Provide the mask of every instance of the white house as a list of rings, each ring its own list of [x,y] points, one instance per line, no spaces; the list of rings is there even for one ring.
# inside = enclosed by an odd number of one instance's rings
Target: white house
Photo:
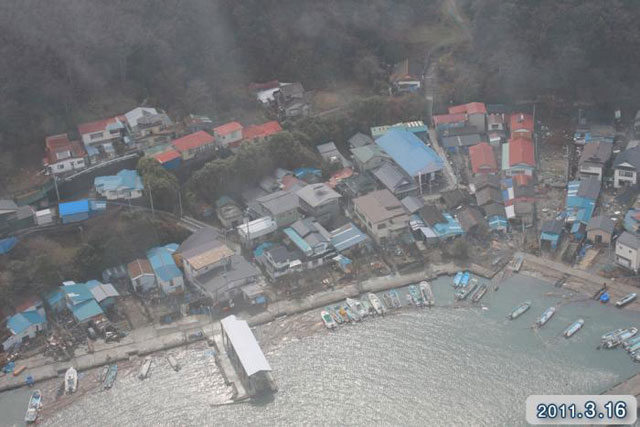
[[[95,158],[101,155],[108,157],[115,157],[114,143],[120,142],[124,142],[126,128],[125,123],[127,119],[123,116],[119,116],[93,122],[85,123],[78,125],[78,132],[90,158]]]
[[[86,161],[87,153],[82,144],[78,141],[70,141],[67,133],[63,134],[48,136],[45,141],[46,151],[46,155],[44,159],[44,166],[48,168],[49,172],[53,174],[59,174],[71,171],[84,169],[87,165]]]
[[[129,170],[125,169],[112,176],[103,176],[94,178],[94,185],[97,193],[109,200],[123,199],[127,200],[142,197],[144,186],[141,178],[135,170]]]
[[[640,268],[640,239],[631,233],[624,231],[617,239],[615,248],[616,262],[620,265],[637,273]]]
[[[138,259],[131,262],[127,265],[127,272],[133,288],[136,292],[144,293],[156,287],[156,278],[150,263],[147,259]]]
[[[47,321],[45,316],[35,310],[30,310],[28,311],[20,312],[10,317],[7,322],[7,328],[9,335],[3,342],[2,344],[5,351],[13,346],[18,345],[25,341],[27,339],[33,339],[39,331],[46,329],[47,325]]]
[[[640,147],[633,147],[618,154],[614,162],[614,187],[617,188],[632,186],[638,183],[638,173],[640,169]]]

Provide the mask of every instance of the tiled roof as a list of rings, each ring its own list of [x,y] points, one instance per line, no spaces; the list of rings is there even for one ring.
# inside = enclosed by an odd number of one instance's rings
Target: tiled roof
[[[468,148],[473,172],[476,173],[490,171],[497,171],[497,165],[494,153],[492,147],[488,143],[484,142]]]
[[[78,125],[78,131],[80,135],[82,135],[106,130],[107,126],[118,121],[118,117],[112,117],[107,119],[84,123]]]
[[[153,157],[161,163],[166,163],[181,157],[179,152],[175,150],[167,150],[167,151],[160,153],[154,155]]]
[[[202,146],[210,144],[214,142],[214,137],[204,131],[199,131],[194,133],[177,139],[172,142],[172,144],[177,151],[181,152],[196,148]]]
[[[532,141],[526,138],[517,138],[509,140],[509,165],[513,166],[521,164],[525,164],[531,166],[535,166],[534,149]]]
[[[464,113],[471,114],[486,114],[487,112],[485,104],[480,102],[472,102],[465,104],[456,106],[448,107],[449,114],[460,114]]]
[[[227,135],[236,131],[240,131],[244,128],[243,127],[240,123],[236,122],[230,122],[217,127],[213,128],[214,134],[222,136]]]
[[[265,123],[257,125],[249,126],[243,129],[243,138],[247,140],[258,138],[265,137],[281,132],[282,128],[277,121],[270,121]]]

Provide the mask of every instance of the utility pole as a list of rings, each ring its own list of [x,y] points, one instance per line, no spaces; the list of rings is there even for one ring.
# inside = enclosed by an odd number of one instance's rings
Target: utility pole
[[[152,195],[151,187],[149,184],[147,185],[149,190],[150,203],[152,212],[152,216],[155,216],[153,200]]]
[[[59,190],[57,184],[57,177],[54,173],[53,176],[53,178],[54,186],[57,198],[58,203],[60,203],[60,197]]]
[[[179,206],[180,212],[180,218],[184,217],[183,216],[183,210],[181,198],[181,189],[179,186],[178,191]]]

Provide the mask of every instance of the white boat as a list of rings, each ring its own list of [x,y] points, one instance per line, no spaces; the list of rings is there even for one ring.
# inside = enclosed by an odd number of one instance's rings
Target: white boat
[[[336,322],[331,315],[330,315],[328,311],[324,310],[322,310],[320,314],[321,314],[321,318],[325,326],[330,330],[336,328],[337,324]]]
[[[392,301],[394,308],[400,308],[402,304],[398,293],[396,289],[390,289],[388,293]]]
[[[535,326],[539,328],[545,325],[551,318],[554,314],[556,310],[556,308],[552,306],[545,310],[539,319],[536,321]]]
[[[77,388],[78,377],[76,369],[71,367],[65,372],[65,391],[67,394],[71,394],[75,392]]]
[[[351,309],[356,312],[359,317],[362,318],[366,317],[368,314],[361,302],[357,300],[349,298],[348,299],[347,297],[346,302]]]
[[[579,319],[573,323],[565,330],[563,334],[566,338],[570,338],[572,336],[582,328],[584,324],[584,320],[583,319]]]
[[[617,338],[618,336],[622,334],[625,330],[624,328],[620,328],[613,331],[611,331],[603,335],[602,334],[601,341],[605,341]]]
[[[25,422],[30,423],[35,422],[38,416],[38,412],[42,406],[42,396],[40,390],[35,390],[31,395],[28,406],[27,411],[25,415]]]
[[[618,301],[616,303],[616,307],[621,308],[635,300],[637,298],[637,294],[635,293],[630,293]]]
[[[376,294],[370,292],[368,295],[367,295],[371,305],[376,312],[376,313],[380,315],[384,315],[386,310],[384,306]]]
[[[619,330],[618,329],[616,334],[606,339],[603,339],[602,345],[606,348],[614,348],[623,342],[632,338],[638,333],[638,329],[634,327],[625,329]]]
[[[363,296],[360,300],[360,302],[362,305],[367,315],[372,315],[376,313],[374,309],[366,296]]]
[[[152,358],[148,357],[146,358],[145,358],[142,365],[141,366],[138,376],[139,379],[142,380],[148,377],[150,370],[152,362]]]
[[[419,287],[424,299],[425,303],[429,307],[434,305],[435,301],[434,295],[432,290],[431,285],[428,281],[422,281],[419,283]]]
[[[172,354],[168,354],[166,357],[168,362],[174,371],[176,371],[176,372],[180,370],[180,366],[177,360]]]
[[[525,301],[525,302],[521,304],[512,311],[507,317],[512,320],[516,319],[529,309],[531,305],[531,301]]]

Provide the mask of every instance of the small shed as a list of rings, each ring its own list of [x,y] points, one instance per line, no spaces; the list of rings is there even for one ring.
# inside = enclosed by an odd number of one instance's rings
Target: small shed
[[[87,220],[90,214],[90,207],[89,200],[85,199],[75,201],[60,203],[58,208],[59,214],[63,224],[65,224]]]
[[[35,217],[36,225],[40,226],[49,224],[53,222],[53,215],[51,209],[42,209],[44,210],[40,210],[35,213]]]
[[[588,239],[595,244],[601,244],[608,245],[611,241],[615,226],[614,222],[609,217],[602,215],[592,217],[587,226],[586,230]]]
[[[547,242],[549,243],[551,250],[556,250],[559,241],[563,230],[563,222],[559,220],[548,220],[544,221],[541,229],[540,242],[541,247]]]

